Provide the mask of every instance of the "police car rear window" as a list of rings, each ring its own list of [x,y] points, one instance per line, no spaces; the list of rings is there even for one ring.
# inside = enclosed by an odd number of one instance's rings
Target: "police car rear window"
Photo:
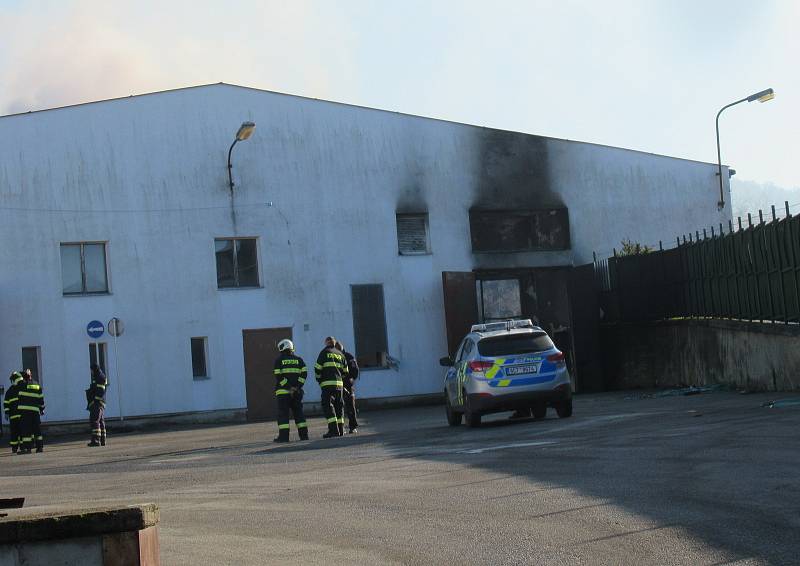
[[[504,335],[482,339],[478,344],[478,348],[480,355],[490,357],[521,354],[531,353],[545,351],[554,348],[554,344],[546,333],[542,332],[537,333]]]

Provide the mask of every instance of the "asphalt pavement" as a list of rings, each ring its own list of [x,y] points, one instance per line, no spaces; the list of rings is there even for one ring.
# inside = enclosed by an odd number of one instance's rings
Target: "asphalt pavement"
[[[490,417],[481,429],[447,427],[442,406],[365,413],[360,434],[323,441],[323,421],[312,418],[311,441],[286,444],[274,445],[275,424],[240,424],[111,436],[106,448],[86,448],[86,439],[65,439],[47,446],[43,455],[12,456],[5,444],[0,459],[0,494],[27,497],[26,507],[67,507],[154,502],[160,506],[162,563],[167,565],[292,564],[800,564],[800,405],[762,407],[765,401],[798,395],[711,393],[685,397],[643,398],[638,394],[614,393],[576,397],[574,417],[559,420],[551,409],[546,420],[509,421],[506,414]]]

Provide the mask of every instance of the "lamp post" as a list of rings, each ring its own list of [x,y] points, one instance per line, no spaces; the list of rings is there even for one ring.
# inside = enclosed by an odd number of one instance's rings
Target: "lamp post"
[[[773,99],[775,95],[772,87],[768,89],[758,92],[742,99],[731,103],[720,109],[716,116],[716,136],[718,159],[718,171],[720,190],[720,198],[718,202],[718,208],[723,209],[725,204],[721,163],[721,156],[719,136],[719,118],[722,112],[728,108],[743,102],[752,102],[757,100],[762,103]]]
[[[236,134],[235,139],[229,148],[227,164],[229,177],[229,185],[231,193],[233,193],[234,185],[232,177],[232,171],[231,156],[234,146],[240,141],[247,140],[252,134],[255,128],[255,123],[248,121],[242,123]]]

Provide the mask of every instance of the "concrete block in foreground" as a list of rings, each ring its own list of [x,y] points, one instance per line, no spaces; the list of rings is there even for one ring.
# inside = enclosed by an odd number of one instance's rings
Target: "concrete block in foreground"
[[[0,520],[0,566],[73,566],[156,566],[160,564],[157,526],[159,519],[159,508],[153,503],[118,507],[98,508],[38,513],[19,510]]]

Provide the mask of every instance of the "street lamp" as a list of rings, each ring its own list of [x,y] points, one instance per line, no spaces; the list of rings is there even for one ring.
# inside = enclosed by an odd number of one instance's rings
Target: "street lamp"
[[[234,183],[232,177],[232,173],[231,154],[234,147],[239,141],[243,141],[250,138],[255,128],[255,123],[248,121],[242,123],[236,134],[235,139],[229,148],[227,166],[228,166],[229,180],[229,185],[231,193],[233,193]]]
[[[762,103],[773,99],[775,95],[772,87],[768,89],[758,92],[740,100],[730,103],[719,110],[716,117],[716,137],[718,157],[718,172],[720,188],[720,199],[718,202],[719,209],[723,209],[725,204],[724,197],[721,161],[721,156],[719,136],[719,117],[724,110],[730,107],[743,102],[752,102],[757,100]]]

